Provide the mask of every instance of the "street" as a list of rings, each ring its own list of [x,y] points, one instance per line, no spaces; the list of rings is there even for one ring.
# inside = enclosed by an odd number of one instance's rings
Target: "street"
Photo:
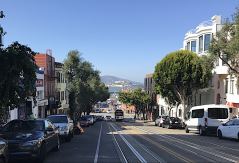
[[[100,121],[85,129],[85,133],[81,135],[75,135],[70,143],[63,143],[59,152],[50,152],[46,158],[45,163],[88,162],[96,163],[99,162],[175,162],[239,162],[239,142],[227,139],[220,140],[216,137],[210,136],[200,136],[196,133],[192,133],[186,134],[184,130],[180,129],[166,129],[159,127],[153,126],[153,123],[127,122]]]

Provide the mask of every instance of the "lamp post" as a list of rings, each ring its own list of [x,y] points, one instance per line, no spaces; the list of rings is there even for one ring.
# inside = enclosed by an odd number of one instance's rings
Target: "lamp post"
[[[2,39],[2,38],[6,33],[6,31],[5,33],[3,29],[0,24],[0,47],[3,46]],[[0,19],[5,17],[5,14],[4,16],[3,11],[0,11]]]

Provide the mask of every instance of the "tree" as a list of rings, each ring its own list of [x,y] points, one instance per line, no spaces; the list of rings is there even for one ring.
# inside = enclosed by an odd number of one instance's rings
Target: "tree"
[[[136,89],[130,92],[120,92],[119,95],[119,99],[122,103],[130,105],[134,105],[136,110],[135,111],[135,116],[141,114],[139,113],[143,113],[143,118],[146,119],[145,117],[146,109],[145,111],[146,105],[150,102],[150,98],[148,94],[141,89]]]
[[[25,101],[27,97],[31,96],[35,97],[35,92],[36,72],[37,66],[36,66],[34,57],[36,53],[34,52],[28,47],[24,45],[19,44],[18,42],[15,42],[9,46],[5,49],[0,48],[0,77],[1,75],[0,84],[0,108],[6,108],[10,107],[12,108],[17,107],[17,106]]]
[[[75,119],[76,117],[81,115],[82,112],[88,114],[92,111],[93,105],[100,101],[104,101],[108,99],[109,98],[109,94],[108,89],[100,80],[99,71],[95,70],[94,70],[93,66],[90,62],[86,61],[81,58],[80,53],[76,50],[74,50],[69,52],[67,58],[64,62],[64,71],[66,75],[68,81],[69,87],[69,101],[70,113],[71,117]]]
[[[186,106],[188,106],[188,100],[192,93],[197,90],[206,87],[211,76],[211,71],[208,65],[202,65],[206,62],[206,58],[201,58],[194,53],[186,50],[179,50],[169,54],[160,62],[156,65],[155,70],[153,77],[155,81],[155,86],[157,93],[161,94],[162,98],[166,98],[167,103],[174,106],[179,103],[183,105],[184,110],[183,111],[186,115]]]
[[[213,61],[217,60],[219,58],[229,67],[230,71],[230,73],[237,74],[238,76],[239,72],[239,9],[237,8],[233,16],[233,17],[232,21],[226,21],[223,25],[221,30],[216,33],[216,37],[213,38],[209,48],[210,56],[212,57]]]

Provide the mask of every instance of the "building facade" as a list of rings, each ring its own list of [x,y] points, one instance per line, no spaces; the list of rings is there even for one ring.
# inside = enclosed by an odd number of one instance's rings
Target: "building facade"
[[[212,77],[207,88],[201,89],[196,92],[194,92],[190,99],[189,108],[193,106],[209,104],[225,104],[233,108],[231,112],[234,114],[238,114],[239,100],[239,89],[237,83],[237,79],[234,75],[229,75],[228,71],[228,67],[221,61],[223,60],[217,59],[219,60],[215,63],[215,67],[212,71]],[[208,55],[209,46],[211,41],[213,37],[215,37],[217,32],[221,30],[222,26],[222,20],[221,16],[214,15],[209,21],[203,22],[193,29],[186,33],[184,38],[183,45],[182,49],[187,50],[194,52],[200,56],[204,55]],[[167,109],[160,110],[159,116],[164,114],[162,113],[166,113],[167,115],[180,117],[180,118],[184,119],[183,115],[185,115],[184,111],[180,105],[174,108],[169,111],[168,107],[164,100],[159,95],[157,101],[160,108],[162,107]],[[226,55],[225,58],[226,60]]]
[[[56,85],[56,103],[58,107],[57,112],[60,113],[68,113],[69,111],[69,91],[67,89],[67,81],[65,76],[63,72],[63,64],[58,62],[55,62],[55,71],[56,81],[55,79]]]
[[[48,99],[48,106],[46,111],[46,115],[53,114],[55,114],[57,111],[55,100],[55,63],[55,59],[52,55],[52,54],[51,50],[47,50],[46,54],[36,54],[35,59],[36,63],[38,67],[44,68],[44,98],[47,99]]]

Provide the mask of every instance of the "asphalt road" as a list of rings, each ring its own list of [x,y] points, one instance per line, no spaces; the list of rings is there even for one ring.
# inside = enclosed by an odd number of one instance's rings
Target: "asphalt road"
[[[110,163],[119,162],[176,162],[239,162],[239,142],[234,140],[227,140],[229,139],[220,140],[216,137],[210,136],[200,136],[195,133],[186,134],[184,130],[174,129],[164,129],[159,127],[153,126],[153,124],[121,122],[109,122],[101,121],[103,122],[98,122],[91,126],[85,129],[85,133],[81,135],[77,135],[68,143],[63,143],[59,152],[53,152],[49,153],[44,163],[89,163],[99,163],[106,162]]]

